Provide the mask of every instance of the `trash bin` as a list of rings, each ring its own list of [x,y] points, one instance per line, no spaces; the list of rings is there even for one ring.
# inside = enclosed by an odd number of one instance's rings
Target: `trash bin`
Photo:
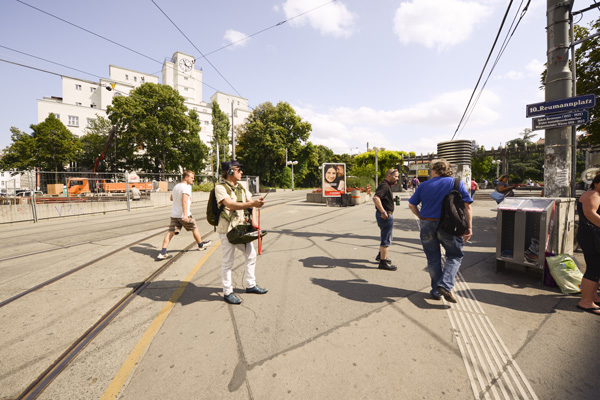
[[[543,198],[507,198],[498,205],[497,230],[496,269],[503,268],[506,262],[544,270],[546,250],[551,251],[548,247],[552,234],[555,211],[555,200]]]

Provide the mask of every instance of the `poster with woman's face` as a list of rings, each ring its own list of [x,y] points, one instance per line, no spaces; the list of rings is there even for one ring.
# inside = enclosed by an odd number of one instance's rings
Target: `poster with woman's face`
[[[323,179],[323,196],[328,197],[340,197],[342,193],[346,193],[346,165],[343,163],[327,163],[322,165]]]

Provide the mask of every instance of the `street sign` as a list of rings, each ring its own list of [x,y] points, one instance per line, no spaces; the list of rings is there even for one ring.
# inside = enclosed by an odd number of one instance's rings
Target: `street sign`
[[[558,128],[575,125],[580,125],[585,124],[589,122],[589,112],[586,110],[576,112],[563,114],[547,116],[548,117],[534,118],[532,120],[532,130],[538,130]]]
[[[526,105],[526,117],[530,117],[542,115],[562,113],[588,108],[592,108],[596,106],[596,98],[594,94],[587,95],[558,100],[547,102]]]

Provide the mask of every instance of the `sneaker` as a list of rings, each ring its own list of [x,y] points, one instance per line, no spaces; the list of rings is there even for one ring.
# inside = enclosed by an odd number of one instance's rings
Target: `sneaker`
[[[202,251],[207,249],[212,243],[212,241],[210,240],[206,241],[203,241],[199,244],[198,245],[199,250]]]
[[[224,296],[224,301],[230,304],[235,304],[233,305],[241,304],[242,302],[242,300],[233,292],[228,295]]]
[[[453,294],[449,291],[443,287],[439,286],[438,285],[437,291],[449,302],[453,303],[457,303],[457,301]]]
[[[256,285],[256,286],[249,288],[246,289],[246,293],[263,294],[267,293],[268,291],[268,289],[262,288]]]
[[[397,269],[397,267],[391,264],[391,260],[382,259],[384,260],[380,260],[378,268],[381,269],[391,271],[396,271]]]
[[[161,253],[160,252],[156,259],[158,260],[162,260],[166,259],[170,257],[168,253],[163,254]]]

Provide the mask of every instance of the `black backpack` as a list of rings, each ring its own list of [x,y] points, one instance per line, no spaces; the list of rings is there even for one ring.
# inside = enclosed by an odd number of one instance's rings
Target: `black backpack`
[[[215,191],[214,187],[209,194],[209,198],[207,204],[207,208],[206,212],[207,218],[208,223],[214,226],[218,226],[219,222],[220,215],[223,210],[224,206],[217,203],[216,198]],[[227,185],[224,185],[226,189],[228,194],[230,195],[231,191]]]
[[[468,222],[464,202],[461,194],[458,189],[459,188],[460,178],[454,178],[454,187],[444,198],[442,204],[442,211],[438,229],[457,237],[461,236],[468,230]]]

